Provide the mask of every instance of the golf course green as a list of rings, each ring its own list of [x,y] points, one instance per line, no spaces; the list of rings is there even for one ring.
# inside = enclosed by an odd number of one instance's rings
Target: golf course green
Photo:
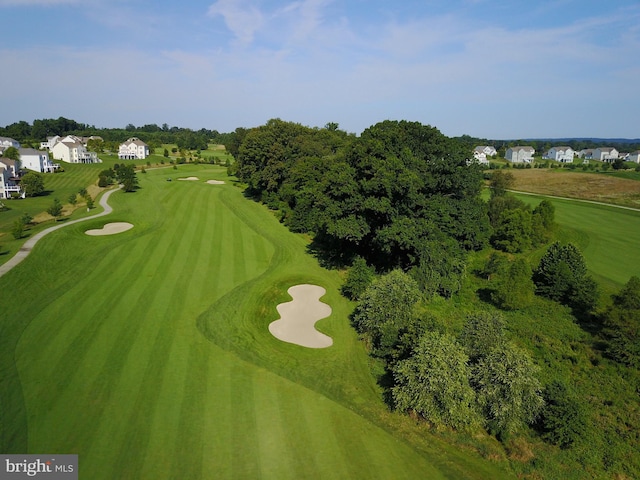
[[[115,211],[103,218],[87,220],[53,232],[40,241],[26,259],[0,279],[0,452],[78,454],[80,479],[339,478],[512,478],[501,463],[492,463],[471,452],[459,452],[434,438],[417,445],[406,441],[384,418],[396,415],[387,411],[369,367],[367,355],[348,321],[353,305],[339,294],[340,273],[323,269],[307,250],[308,238],[290,233],[267,208],[246,198],[221,167],[188,165],[178,169],[151,169],[138,176],[141,188],[134,193],[115,192],[108,201]],[[279,317],[276,306],[291,299],[286,290],[298,284],[315,284],[327,290],[321,301],[331,307],[331,315],[317,322],[314,327],[334,340],[330,348],[307,348],[276,339],[267,326]],[[118,222],[129,222],[134,228],[112,235],[87,236],[84,232]],[[195,181],[166,181],[194,175]],[[224,180],[225,184],[210,184],[207,180]]]

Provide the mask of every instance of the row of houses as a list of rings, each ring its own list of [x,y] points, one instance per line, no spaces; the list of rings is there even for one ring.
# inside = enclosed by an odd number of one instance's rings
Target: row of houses
[[[636,151],[629,153],[621,153],[616,149],[612,147],[601,147],[594,149],[586,149],[575,152],[570,146],[554,146],[544,153],[542,158],[557,161],[563,163],[569,163],[573,162],[575,157],[581,158],[586,161],[589,160],[597,160],[611,163],[620,158],[626,161],[640,163],[640,151]],[[507,149],[505,155],[506,160],[513,163],[532,163],[535,152],[534,148],[530,146],[515,146]],[[477,146],[473,151],[473,157],[478,163],[485,164],[489,163],[488,158],[497,154],[496,149],[491,146]]]
[[[46,142],[42,142],[39,150],[31,148],[22,148],[19,142],[7,137],[0,137],[0,199],[8,199],[14,194],[21,194],[19,183],[23,170],[29,170],[41,173],[52,173],[60,168],[60,164],[51,161],[49,154],[56,160],[60,160],[69,163],[102,163],[96,153],[88,150],[87,145],[90,140],[103,140],[99,137],[80,137],[72,135],[68,135],[64,137],[57,136],[49,137]],[[119,159],[146,159],[150,153],[148,145],[137,138],[133,137],[120,144],[118,154]],[[20,160],[16,161],[3,157],[3,153],[10,147],[17,148]]]

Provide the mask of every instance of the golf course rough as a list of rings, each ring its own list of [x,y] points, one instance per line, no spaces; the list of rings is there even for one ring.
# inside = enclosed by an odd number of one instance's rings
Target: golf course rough
[[[332,338],[316,330],[315,323],[331,314],[331,307],[319,300],[326,292],[324,288],[315,285],[304,284],[290,287],[287,292],[292,296],[292,301],[280,304],[276,307],[281,318],[269,324],[269,331],[277,338],[285,342],[291,343],[310,348],[325,348],[334,344]]]

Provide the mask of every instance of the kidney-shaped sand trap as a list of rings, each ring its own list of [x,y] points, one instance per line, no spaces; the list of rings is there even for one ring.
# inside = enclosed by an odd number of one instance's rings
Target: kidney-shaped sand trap
[[[224,184],[225,183],[224,181],[216,180],[208,180],[206,183],[214,185]]]
[[[111,235],[121,233],[130,229],[135,225],[127,222],[114,222],[106,224],[100,229],[92,229],[85,232],[88,235],[94,236]]]
[[[199,180],[199,178],[194,176],[192,176],[188,177],[178,178],[178,180],[189,181],[195,181]]]
[[[314,325],[318,321],[329,316],[332,311],[331,307],[319,300],[327,291],[321,287],[307,284],[289,287],[288,292],[294,300],[277,305],[277,310],[281,318],[269,324],[269,332],[280,340],[310,348],[326,348],[333,344],[332,338],[316,330]]]

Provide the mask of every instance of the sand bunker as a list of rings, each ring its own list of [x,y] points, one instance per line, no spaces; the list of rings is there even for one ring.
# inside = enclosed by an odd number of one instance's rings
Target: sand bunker
[[[293,300],[289,302],[277,305],[277,310],[281,318],[269,324],[269,330],[271,334],[280,340],[310,348],[326,348],[333,344],[332,338],[316,330],[314,325],[318,321],[329,316],[332,311],[330,306],[318,300],[327,292],[323,287],[307,284],[290,287],[288,291]]]
[[[178,180],[189,181],[196,181],[200,179],[197,177],[192,176],[190,177],[182,178],[178,178]]]
[[[92,229],[85,232],[87,235],[96,236],[111,235],[121,233],[130,229],[135,225],[127,222],[114,222],[106,224],[100,229]]]
[[[226,183],[224,181],[216,180],[208,180],[206,183],[214,185],[218,185]]]

